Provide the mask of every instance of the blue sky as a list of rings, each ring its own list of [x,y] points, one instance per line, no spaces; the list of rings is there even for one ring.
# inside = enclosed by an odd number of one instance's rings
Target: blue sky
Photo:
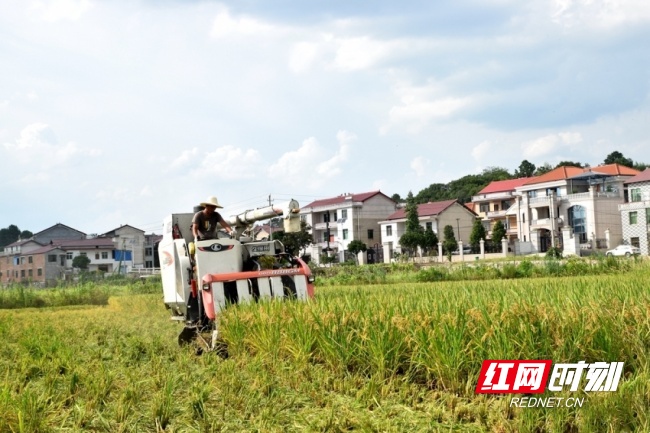
[[[375,1],[182,1],[4,0],[0,17],[0,228],[13,224],[35,233],[59,222],[88,233],[103,233],[125,223],[158,234],[165,214],[188,211],[212,194],[217,196],[229,215],[293,197],[302,204],[347,192],[380,190],[388,195],[416,193],[432,183],[445,182],[495,166],[514,171],[525,158],[537,165],[568,160],[598,165],[615,149],[638,162],[650,163],[650,3],[645,0],[535,0]]]

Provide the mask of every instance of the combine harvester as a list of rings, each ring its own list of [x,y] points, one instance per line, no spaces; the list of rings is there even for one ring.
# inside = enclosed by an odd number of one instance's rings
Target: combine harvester
[[[306,301],[314,296],[313,277],[310,269],[304,261],[285,252],[284,246],[279,240],[254,241],[251,235],[252,223],[282,216],[286,234],[300,231],[299,205],[297,201],[292,200],[282,206],[270,206],[245,212],[226,219],[233,230],[232,236],[219,229],[217,239],[197,241],[195,246],[191,228],[194,213],[172,214],[164,219],[163,238],[159,245],[159,253],[165,306],[172,312],[172,320],[182,322],[185,326],[178,339],[179,344],[185,344],[197,339],[209,350],[215,349],[218,337],[218,313],[229,305],[268,299],[291,298]],[[201,335],[211,331],[210,343]]]

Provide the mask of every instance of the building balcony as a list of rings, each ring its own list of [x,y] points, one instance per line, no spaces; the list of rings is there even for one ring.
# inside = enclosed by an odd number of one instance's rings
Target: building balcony
[[[326,230],[327,228],[327,224],[329,223],[317,223],[312,225],[312,229],[315,230]],[[334,221],[334,223],[330,222],[329,225],[329,230],[334,233],[337,229],[337,225]]]
[[[513,191],[506,191],[508,192],[503,192],[484,194],[472,196],[471,202],[478,202],[495,201],[511,199],[517,196]]]
[[[634,202],[631,202],[620,204],[618,206],[619,211],[629,211],[640,210],[648,208],[650,208],[650,201],[638,201]]]
[[[540,207],[549,206],[552,202],[554,206],[555,201],[552,196],[540,196],[542,197],[537,197],[529,198],[528,201],[528,205],[531,207]]]
[[[562,218],[540,218],[542,219],[532,220],[530,224],[531,228],[535,228],[539,229],[542,228],[546,229],[559,228],[563,226],[563,222]]]
[[[507,210],[502,210],[498,211],[489,211],[485,213],[487,218],[489,219],[493,219],[501,217],[505,217],[506,215]]]

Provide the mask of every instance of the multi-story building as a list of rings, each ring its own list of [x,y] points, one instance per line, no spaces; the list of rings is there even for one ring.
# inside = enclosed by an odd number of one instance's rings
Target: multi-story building
[[[525,184],[531,178],[520,178],[500,181],[493,181],[480,191],[477,195],[473,196],[470,208],[479,216],[485,228],[488,238],[491,238],[491,231],[497,221],[501,221],[506,229],[506,236],[509,241],[517,239],[518,232],[517,225],[517,214],[508,211],[516,201],[516,188]]]
[[[121,262],[130,262],[134,268],[141,268],[145,267],[145,238],[144,231],[128,225],[121,225],[121,226],[103,234],[99,237],[109,238],[114,242],[117,255]],[[122,266],[127,266],[123,264]]]
[[[352,240],[358,240],[364,243],[370,248],[381,247],[381,241],[378,223],[395,211],[397,203],[389,197],[379,191],[374,191],[363,193],[353,194],[349,193],[326,199],[317,200],[305,206],[300,210],[301,218],[310,226],[314,243],[311,248],[312,260],[319,263],[322,252],[328,248],[339,255],[339,260],[345,260],[344,253]]]
[[[621,242],[622,236],[622,229],[618,207],[624,201],[623,192],[623,183],[639,171],[617,164],[611,164],[589,168],[566,166],[559,167],[543,175],[531,178],[521,186],[515,188],[517,199],[507,214],[517,214],[517,236],[520,241],[532,243],[532,252],[545,252],[551,247],[563,247],[565,251],[572,252],[578,248],[607,248],[608,244]],[[575,245],[566,245],[564,230]]]
[[[643,255],[650,255],[650,168],[633,177],[629,178],[625,183],[625,202],[618,206],[621,214],[622,230],[622,239],[623,243],[635,246],[641,249]]]
[[[431,228],[437,235],[440,241],[442,241],[444,227],[449,225],[453,228],[456,240],[468,245],[474,221],[478,217],[470,208],[461,204],[456,200],[449,200],[445,201],[433,202],[418,205],[417,208],[420,225],[425,229]],[[381,229],[381,237],[384,250],[384,261],[388,263],[395,253],[401,252],[399,241],[401,237],[406,231],[407,210],[403,208],[392,213],[384,220],[379,222]]]

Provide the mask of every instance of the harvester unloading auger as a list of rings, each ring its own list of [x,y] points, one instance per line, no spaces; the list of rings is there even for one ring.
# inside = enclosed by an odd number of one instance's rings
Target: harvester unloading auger
[[[172,320],[182,322],[185,326],[178,339],[180,344],[188,343],[198,338],[210,351],[216,347],[218,336],[217,314],[229,305],[278,298],[293,298],[304,301],[312,297],[314,293],[312,272],[304,261],[285,252],[284,244],[277,240],[254,241],[249,232],[254,222],[282,216],[285,233],[300,231],[299,204],[293,199],[282,206],[269,206],[244,212],[226,219],[233,230],[233,236],[219,230],[217,239],[194,242],[191,226],[194,213],[171,214],[164,219],[163,238],[159,245],[159,254],[165,305],[172,312]],[[205,340],[201,334],[211,332],[210,342]]]

